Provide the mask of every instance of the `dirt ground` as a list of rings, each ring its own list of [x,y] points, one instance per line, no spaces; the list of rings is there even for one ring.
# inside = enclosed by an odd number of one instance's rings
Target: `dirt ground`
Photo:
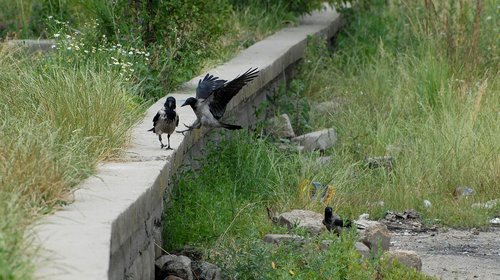
[[[417,231],[396,229],[391,231],[391,250],[399,249],[416,251],[422,259],[422,271],[429,275],[435,276],[441,279],[471,279],[500,280],[500,227],[493,227],[485,231],[479,231],[475,229],[470,230],[440,229]]]

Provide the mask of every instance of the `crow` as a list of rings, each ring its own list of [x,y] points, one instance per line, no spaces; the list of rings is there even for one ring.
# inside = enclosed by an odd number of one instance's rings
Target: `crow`
[[[332,231],[338,234],[341,232],[343,227],[351,228],[351,223],[348,219],[344,222],[339,216],[333,214],[333,210],[331,207],[327,207],[326,206],[324,215],[324,219],[322,222],[330,232]]]
[[[153,128],[149,130],[158,135],[159,140],[161,144],[161,149],[166,146],[162,142],[162,135],[163,133],[167,134],[168,139],[168,143],[167,150],[171,150],[170,143],[170,136],[178,125],[179,121],[179,117],[175,110],[176,108],[176,101],[174,97],[168,97],[165,102],[163,108],[159,110],[153,119]]]
[[[259,70],[251,68],[243,74],[228,82],[212,75],[208,74],[203,78],[205,79],[199,81],[196,91],[196,97],[189,97],[181,107],[188,105],[190,105],[196,115],[197,119],[192,126],[184,125],[189,129],[177,132],[184,133],[191,130],[200,128],[203,126],[213,128],[217,128],[219,127],[231,130],[241,129],[242,127],[238,125],[227,124],[220,121],[224,114],[227,105],[232,98],[248,83],[257,77]]]

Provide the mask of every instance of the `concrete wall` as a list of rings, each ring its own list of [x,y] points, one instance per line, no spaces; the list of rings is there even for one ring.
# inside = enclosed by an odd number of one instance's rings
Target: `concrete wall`
[[[161,246],[162,218],[164,195],[169,193],[168,187],[172,176],[194,154],[201,152],[207,131],[203,130],[196,130],[185,135],[175,134],[171,136],[171,144],[175,151],[161,150],[156,135],[146,131],[153,125],[151,121],[155,113],[165,103],[163,98],[148,109],[143,120],[131,130],[131,141],[122,158],[115,162],[106,162],[99,166],[96,175],[84,181],[74,193],[75,202],[45,218],[35,228],[36,243],[41,246],[41,255],[37,262],[36,277],[42,279],[154,279],[154,259],[161,254]],[[243,51],[232,60],[209,71],[212,74],[230,80],[251,67],[259,67],[260,75],[229,102],[227,114],[230,118],[237,118],[239,124],[250,125],[256,122],[255,109],[282,79],[289,75],[293,66],[303,55],[308,35],[320,34],[330,38],[337,32],[343,22],[335,11],[328,9],[304,18],[301,25],[293,28],[286,28]],[[196,119],[189,105],[180,109],[180,105],[193,93],[200,76],[184,84],[182,89],[169,95],[177,99],[181,127],[183,123],[190,124]]]

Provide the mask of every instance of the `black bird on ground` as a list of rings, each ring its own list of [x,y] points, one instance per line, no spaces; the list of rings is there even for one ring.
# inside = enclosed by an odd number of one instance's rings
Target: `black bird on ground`
[[[351,223],[348,219],[344,222],[339,216],[333,214],[333,209],[329,206],[325,208],[324,218],[323,223],[330,232],[332,231],[338,234],[340,234],[342,230],[343,227],[349,228],[351,227]]]
[[[175,110],[176,108],[176,101],[174,97],[168,97],[165,102],[163,108],[159,110],[153,119],[153,128],[149,130],[158,135],[159,140],[161,144],[161,149],[166,146],[162,142],[162,134],[167,134],[168,143],[167,150],[172,149],[170,146],[170,136],[178,125],[179,121],[179,117]]]
[[[251,68],[243,74],[228,82],[212,75],[208,74],[203,78],[205,79],[199,81],[196,91],[196,98],[192,97],[188,98],[182,106],[190,105],[196,115],[197,119],[192,126],[184,125],[189,129],[177,132],[183,133],[202,126],[214,128],[220,127],[231,130],[240,129],[243,127],[237,125],[227,124],[220,121],[224,114],[228,103],[245,85],[257,77],[259,70]]]

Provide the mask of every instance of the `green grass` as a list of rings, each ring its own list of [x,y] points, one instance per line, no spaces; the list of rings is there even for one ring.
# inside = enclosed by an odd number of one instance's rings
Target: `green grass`
[[[399,279],[394,276],[400,274],[411,279],[426,279],[417,273],[404,269],[399,266],[391,267],[382,261],[360,261],[360,256],[354,249],[355,236],[354,232],[347,232],[339,239],[328,233],[323,234],[318,237],[310,236],[301,229],[292,229],[293,233],[311,237],[304,247],[288,244],[279,247],[263,243],[261,239],[266,233],[286,233],[288,229],[274,225],[268,218],[266,206],[279,211],[297,208],[320,209],[323,205],[308,198],[299,187],[301,180],[312,170],[316,168],[315,159],[317,155],[300,155],[296,153],[285,153],[277,149],[275,145],[266,139],[257,137],[249,132],[242,132],[226,138],[217,146],[211,146],[203,166],[199,171],[188,171],[180,177],[165,210],[165,221],[164,234],[166,242],[165,247],[166,251],[174,251],[188,245],[196,247],[203,251],[207,259],[220,265],[227,276],[231,279],[289,279],[293,274],[296,279],[373,279],[377,274],[387,279]],[[319,252],[319,242],[326,239],[334,239],[334,244],[327,250]],[[271,267],[273,262],[276,268]]]
[[[117,155],[127,141],[129,128],[140,115],[139,107],[132,99],[132,95],[119,75],[95,72],[92,67],[75,69],[53,66],[45,68],[43,62],[36,62],[33,57],[18,58],[18,53],[0,51],[0,123],[0,211],[2,218],[0,222],[0,279],[29,279],[32,269],[29,258],[36,248],[31,248],[29,235],[25,240],[26,228],[41,215],[46,214],[71,201],[72,188],[84,178],[90,175],[98,162]]]
[[[472,209],[471,204],[497,198],[500,191],[500,128],[498,124],[498,105],[500,101],[498,75],[498,52],[490,53],[496,51],[491,15],[496,9],[491,0],[484,3],[480,37],[453,49],[453,54],[448,48],[449,41],[473,36],[474,11],[468,11],[469,21],[455,26],[464,33],[452,33],[453,38],[443,41],[438,34],[421,32],[418,23],[422,15],[416,15],[411,11],[422,11],[423,7],[404,1],[405,5],[390,5],[383,9],[376,6],[355,19],[339,37],[337,51],[332,54],[316,43],[310,52],[309,62],[304,65],[306,75],[300,77],[306,85],[302,95],[311,101],[338,100],[342,109],[327,116],[315,114],[311,109],[311,123],[314,128],[337,127],[340,144],[330,152],[335,160],[324,171],[313,176],[319,180],[333,183],[339,191],[334,203],[338,209],[351,212],[354,216],[367,211],[367,207],[382,199],[384,206],[369,210],[379,218],[386,210],[418,209],[431,222],[436,218],[446,225],[457,227],[486,226],[488,218],[498,214],[498,209],[484,210]],[[364,157],[392,155],[397,163],[391,172],[363,169]],[[454,190],[459,185],[471,187],[476,194],[466,199],[453,197]],[[376,14],[380,18],[385,18],[393,24],[381,25],[378,19],[373,20],[366,13]],[[421,202],[427,198],[434,206],[426,209]],[[434,22],[433,29],[442,31],[441,22]]]
[[[330,204],[342,217],[356,218],[360,213],[368,213],[375,219],[383,217],[387,210],[400,211],[413,207],[421,213],[426,223],[457,227],[485,227],[492,216],[500,214],[500,209],[475,209],[471,204],[497,198],[500,191],[500,149],[498,55],[495,21],[496,4],[487,0],[478,6],[436,3],[438,13],[413,1],[398,1],[394,2],[374,1],[372,5],[358,6],[345,12],[349,24],[337,37],[333,53],[320,39],[312,38],[297,78],[286,87],[282,87],[270,104],[279,106],[278,112],[288,112],[297,130],[303,132],[329,127],[337,128],[339,140],[335,147],[326,151],[333,159],[327,164],[317,164],[318,153],[302,154],[279,151],[270,140],[248,132],[234,133],[217,146],[208,147],[208,156],[199,171],[188,170],[180,176],[165,210],[164,240],[166,251],[175,251],[188,244],[202,250],[206,259],[221,266],[228,277],[235,279],[362,279],[420,279],[422,275],[400,267],[391,267],[379,260],[361,261],[352,248],[355,237],[352,233],[342,235],[329,250],[320,252],[316,248],[320,240],[333,238],[328,233],[313,238],[302,248],[289,243],[279,247],[264,244],[261,240],[266,233],[282,233],[288,231],[272,224],[267,217],[266,206],[280,212],[298,208],[322,212],[324,204],[310,199],[299,187],[304,178],[332,185],[336,191]],[[394,156],[395,164],[392,170],[366,168],[365,157]],[[327,114],[315,112],[315,104],[323,101],[338,101],[340,109]],[[469,197],[454,197],[453,192],[458,185],[471,187],[475,193]],[[433,203],[429,209],[422,204],[425,198]],[[292,233],[308,235],[300,229],[292,229]]]

